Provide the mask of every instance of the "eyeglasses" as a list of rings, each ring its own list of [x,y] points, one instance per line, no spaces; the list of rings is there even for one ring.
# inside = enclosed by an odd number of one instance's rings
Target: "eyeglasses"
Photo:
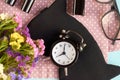
[[[111,7],[111,10],[110,10],[103,15],[101,19],[101,24],[103,32],[106,37],[107,38],[112,41],[113,46],[116,40],[120,40],[120,32],[119,34],[120,28],[120,0],[95,0],[100,3],[107,4],[113,3]]]

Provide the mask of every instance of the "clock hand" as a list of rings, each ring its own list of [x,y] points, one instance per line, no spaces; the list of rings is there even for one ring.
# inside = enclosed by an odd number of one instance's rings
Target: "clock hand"
[[[66,55],[65,48],[66,44],[64,44],[63,52],[63,56],[64,54],[69,60],[70,58]]]
[[[67,54],[65,52],[65,48],[66,44],[64,44],[63,51],[62,53],[55,57],[58,57],[62,55],[63,55]]]
[[[70,58],[65,54],[65,55],[70,61]]]
[[[57,56],[55,57],[58,57],[64,54],[62,53]]]
[[[63,52],[65,52],[65,48],[66,44],[64,44]]]
[[[63,52],[57,56],[55,57],[58,57],[62,55],[65,55],[65,52]]]

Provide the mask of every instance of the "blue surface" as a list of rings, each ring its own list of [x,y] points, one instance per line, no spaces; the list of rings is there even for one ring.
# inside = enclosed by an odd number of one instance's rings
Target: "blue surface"
[[[108,59],[108,64],[110,64],[120,66],[120,51],[115,51],[113,52],[109,52]],[[110,80],[120,80],[120,75],[119,75],[114,78]]]
[[[120,13],[120,0],[114,0],[116,1],[116,5],[118,9],[119,15]]]
[[[120,75],[116,77],[110,80],[120,80]]]
[[[109,52],[108,59],[108,64],[113,64],[119,66],[120,66],[120,51],[116,51],[112,52]]]

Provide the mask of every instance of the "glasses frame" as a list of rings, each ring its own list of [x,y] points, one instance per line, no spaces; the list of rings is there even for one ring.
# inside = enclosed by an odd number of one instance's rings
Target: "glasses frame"
[[[102,16],[101,20],[101,24],[103,32],[106,38],[112,41],[113,46],[116,40],[120,40],[120,39],[117,38],[120,30],[120,24],[119,22],[119,26],[117,31],[114,37],[112,38],[109,37],[106,33],[103,26],[103,20],[105,16],[111,12],[115,11],[114,12],[117,10],[111,10],[109,11]],[[118,13],[117,12],[117,14],[118,14]]]
[[[113,2],[115,0],[111,0],[107,2],[103,2],[98,0],[96,0],[96,2],[104,4],[108,4]]]
[[[120,30],[120,24],[119,22],[119,26],[117,31],[114,37],[115,38],[110,38],[106,33],[103,26],[103,18],[108,14],[111,12],[116,12],[117,14],[118,15],[119,15],[118,21],[119,20],[120,22],[120,14],[117,7],[116,0],[111,0],[107,2],[101,2],[97,0],[96,1],[103,4],[108,4],[113,2],[112,7],[111,5],[111,10],[110,10],[103,15],[101,19],[101,24],[103,32],[106,38],[112,41],[113,46],[114,45],[116,40],[120,40],[120,39],[117,38]]]

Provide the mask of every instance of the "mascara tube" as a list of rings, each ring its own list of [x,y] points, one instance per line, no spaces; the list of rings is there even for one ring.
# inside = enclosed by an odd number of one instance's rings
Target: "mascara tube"
[[[12,6],[15,4],[16,0],[5,0],[6,3]]]
[[[76,15],[84,15],[84,12],[85,0],[74,0],[73,5],[73,14]]]
[[[30,10],[35,0],[24,0],[24,2],[22,8],[23,11],[29,13]]]

